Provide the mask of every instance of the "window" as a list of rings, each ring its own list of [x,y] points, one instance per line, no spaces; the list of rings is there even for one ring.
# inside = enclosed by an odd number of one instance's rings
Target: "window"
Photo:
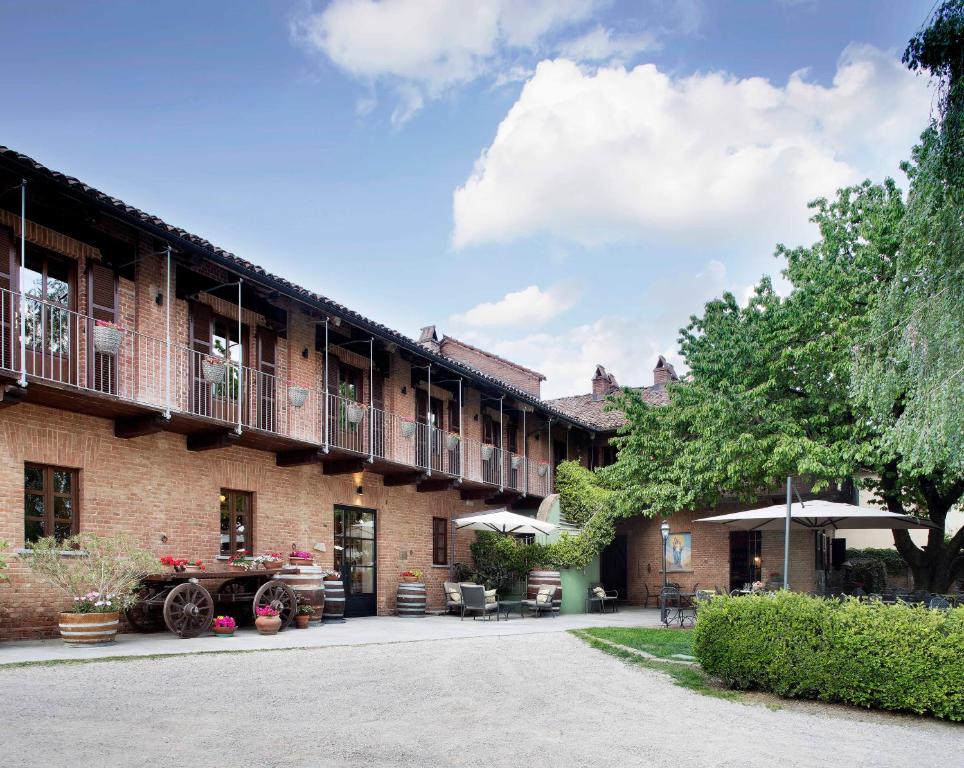
[[[448,565],[448,526],[449,522],[446,518],[433,517],[432,521],[433,525],[433,542],[432,546],[433,554],[433,565]]]
[[[61,541],[67,537],[78,532],[77,470],[43,465],[26,464],[24,471],[24,542],[32,542],[41,537],[53,535]]]
[[[220,554],[229,556],[239,550],[244,550],[249,554],[254,554],[253,527],[253,493],[222,489],[220,493]]]

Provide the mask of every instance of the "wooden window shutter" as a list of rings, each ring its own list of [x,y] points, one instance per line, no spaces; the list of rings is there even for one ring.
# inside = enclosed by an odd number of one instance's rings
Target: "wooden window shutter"
[[[448,402],[448,414],[449,430],[454,433],[458,432],[460,428],[460,413],[458,401],[453,399]]]
[[[191,333],[192,349],[203,354],[211,354],[211,337],[212,309],[205,304],[196,301],[191,303]]]
[[[0,288],[9,291],[17,290],[15,282],[18,273],[15,268],[16,260],[15,256],[16,252],[12,231],[8,228],[4,227],[0,227]]]
[[[384,390],[385,386],[385,375],[378,371],[374,371],[372,381],[372,392],[371,394],[372,404],[374,408],[384,411],[385,407]]]
[[[90,263],[88,269],[88,294],[89,316],[97,320],[117,322],[117,282],[115,273],[107,267],[99,263]]]
[[[339,395],[339,366],[340,362],[338,358],[329,353],[328,358],[328,393],[331,395]]]
[[[0,227],[0,289],[6,292],[0,292],[0,368],[11,370],[16,368],[15,358],[16,350],[14,338],[14,332],[17,307],[17,302],[13,294],[16,289],[16,284],[18,273],[15,267],[15,247],[12,232],[9,228]]]
[[[258,411],[258,428],[274,431],[277,427],[276,420],[276,405],[279,393],[278,389],[276,357],[276,348],[277,334],[269,329],[260,327],[256,329],[257,347],[258,374],[256,384]],[[282,384],[281,391],[285,392],[287,387]]]
[[[258,351],[258,364],[259,370],[263,373],[275,376],[277,372],[276,367],[276,346],[277,334],[273,331],[265,328],[257,327]]]

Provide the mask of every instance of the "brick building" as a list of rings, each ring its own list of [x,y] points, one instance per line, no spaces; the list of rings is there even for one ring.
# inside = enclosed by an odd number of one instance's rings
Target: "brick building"
[[[321,564],[341,568],[349,587],[348,613],[391,613],[400,570],[420,567],[427,576],[430,606],[438,606],[456,553],[451,519],[497,506],[533,510],[552,489],[554,463],[570,455],[588,455],[594,427],[538,398],[541,375],[454,340],[423,338],[421,343],[295,284],[14,151],[0,147],[0,537],[16,551],[41,534],[130,532],[155,553],[215,562],[239,547],[254,552],[312,548]],[[14,558],[8,583],[0,588],[0,639],[50,633],[64,598],[41,588]]]
[[[682,591],[693,591],[698,587],[727,592],[749,581],[766,580],[769,575],[783,571],[783,533],[778,531],[751,532],[727,530],[719,525],[693,522],[699,518],[736,511],[750,507],[722,504],[710,509],[678,512],[669,518],[670,532],[667,559],[667,580],[681,584]],[[615,539],[600,555],[600,578],[607,588],[616,589],[632,603],[654,605],[662,583],[662,549],[661,520],[640,516],[619,521]],[[598,364],[591,378],[591,392],[547,401],[553,407],[594,428],[587,446],[580,443],[577,457],[589,468],[603,467],[615,462],[616,454],[609,441],[625,422],[624,413],[607,407],[607,397],[620,390],[616,377]],[[822,588],[830,556],[830,544],[822,533],[794,531],[791,540],[791,582],[795,590],[814,591]],[[660,355],[653,370],[652,386],[634,388],[646,402],[654,406],[666,405],[669,400],[667,385],[679,380],[675,368]],[[781,503],[785,497],[778,491],[771,495],[762,495],[752,507]],[[680,548],[680,562],[673,562],[672,549],[677,541]]]

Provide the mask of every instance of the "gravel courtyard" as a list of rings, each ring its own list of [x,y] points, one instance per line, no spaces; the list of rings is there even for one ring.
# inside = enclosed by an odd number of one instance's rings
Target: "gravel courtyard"
[[[563,632],[261,653],[193,656],[0,670],[0,720],[4,754],[17,766],[210,766],[299,767],[356,766],[701,766],[860,766],[955,765],[964,753],[964,728],[931,720],[867,714],[839,708],[793,705],[778,709],[703,696],[678,687],[665,675],[628,665]]]

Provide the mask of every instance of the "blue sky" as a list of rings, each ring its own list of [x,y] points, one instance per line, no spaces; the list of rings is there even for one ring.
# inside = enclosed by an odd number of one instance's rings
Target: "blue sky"
[[[774,242],[800,243],[812,237],[804,201],[861,178],[893,174],[927,119],[932,95],[923,79],[906,73],[897,61],[906,41],[922,23],[932,3],[907,0],[754,2],[555,0],[261,2],[59,3],[38,1],[1,6],[0,141],[409,334],[428,323],[547,373],[549,397],[587,389],[593,363],[604,363],[626,384],[648,384],[656,353],[674,354],[676,331],[707,299],[725,289],[743,296],[761,273],[780,270],[772,255]]]

